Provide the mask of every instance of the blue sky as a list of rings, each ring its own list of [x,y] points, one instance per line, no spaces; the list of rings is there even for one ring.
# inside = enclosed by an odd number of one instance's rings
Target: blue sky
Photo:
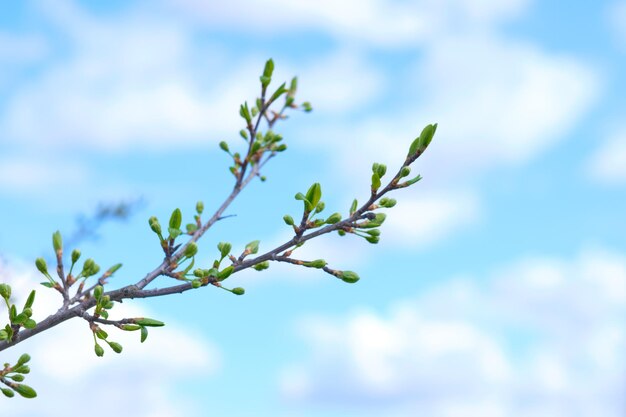
[[[38,280],[31,265],[35,257],[47,255],[52,231],[72,232],[77,215],[91,213],[99,203],[142,197],[144,203],[127,222],[106,224],[97,240],[81,243],[82,252],[103,265],[125,263],[114,284],[136,281],[160,261],[159,245],[146,224],[150,214],[166,218],[176,206],[190,219],[197,199],[204,200],[208,213],[226,197],[232,182],[219,141],[240,144],[238,104],[254,99],[264,61],[272,56],[276,63],[275,81],[299,77],[299,99],[313,102],[312,114],[296,113],[278,127],[290,149],[266,167],[267,182],[255,182],[227,212],[237,216],[218,223],[201,243],[198,262],[211,263],[217,241],[229,240],[237,249],[258,238],[264,250],[290,238],[281,216],[300,210],[293,194],[321,181],[328,212],[346,212],[352,199],[367,196],[371,162],[398,165],[412,140],[426,123],[439,122],[435,141],[413,169],[425,178],[413,188],[399,191],[378,245],[332,236],[303,247],[307,257],[327,259],[333,267],[358,271],[363,279],[352,287],[318,273],[275,265],[263,273],[243,272],[230,279],[248,291],[242,298],[211,289],[116,307],[120,315],[150,315],[168,322],[144,344],[120,334],[126,352],[94,357],[88,327],[80,322],[64,325],[7,353],[6,361],[28,349],[34,359],[31,381],[40,392],[38,400],[6,402],[13,415],[61,416],[68,402],[91,408],[94,385],[102,388],[107,407],[90,410],[95,417],[113,412],[143,416],[475,416],[488,417],[623,416],[626,411],[626,222],[626,109],[626,1],[544,2],[527,0],[351,1],[236,0],[226,3],[181,0],[92,2],[63,0],[8,2],[0,6],[0,248],[4,259],[3,276],[22,295]],[[56,310],[58,301],[41,290],[40,318]]]

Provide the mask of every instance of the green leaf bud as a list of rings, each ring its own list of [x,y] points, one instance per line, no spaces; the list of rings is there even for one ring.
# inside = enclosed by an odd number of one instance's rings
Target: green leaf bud
[[[351,205],[350,210],[350,215],[352,215],[357,209],[358,202],[357,199],[354,199]]]
[[[204,203],[202,201],[198,201],[196,204],[196,210],[199,215],[201,215],[203,213],[204,209]]]
[[[196,232],[198,228],[197,224],[190,223],[186,225],[186,230],[188,234],[192,234]]]
[[[237,295],[241,295],[245,294],[245,289],[241,287],[237,287],[232,290],[232,293]]]
[[[313,206],[311,203],[304,194],[303,194],[299,192],[293,197],[297,200],[302,200],[304,204],[304,207],[306,212],[310,212],[313,208]]]
[[[234,269],[234,268],[232,265],[227,267],[218,273],[217,277],[218,281],[222,281],[226,279],[233,273]]]
[[[325,223],[329,224],[333,224],[337,223],[342,220],[341,219],[342,217],[340,213],[336,212],[337,213],[334,213],[326,219]]]
[[[160,236],[162,232],[162,230],[159,222],[157,218],[158,217],[153,216],[151,218],[150,216],[149,223],[150,227],[153,232]]]
[[[44,258],[40,257],[36,259],[35,264],[37,268],[43,275],[48,276],[47,264]]]
[[[101,339],[102,340],[106,340],[108,337],[108,333],[104,330],[100,328],[98,328],[95,333],[97,338]]]
[[[182,214],[180,209],[176,208],[172,213],[169,223],[169,227],[173,229],[180,229],[180,227],[182,223]]]
[[[18,360],[16,365],[20,365],[28,363],[31,359],[30,355],[26,353],[23,353]]]
[[[123,265],[122,263],[117,263],[109,268],[106,272],[106,274],[110,276],[111,275],[118,271]]]
[[[387,197],[383,198],[382,198],[379,203],[380,206],[386,208],[391,208],[395,206],[397,202],[395,199],[391,198],[385,198]]]
[[[343,230],[338,230],[337,232],[339,236],[345,236],[346,234],[347,233]]]
[[[0,389],[5,396],[9,398],[11,398],[15,396],[14,391],[8,388],[0,388]]]
[[[36,291],[34,290],[32,290],[29,295],[24,306],[24,309],[31,308],[32,308],[33,304],[34,304]]]
[[[311,112],[313,110],[311,105],[310,102],[304,102],[303,104],[302,102],[302,107],[305,112]]]
[[[248,140],[248,131],[245,129],[241,129],[239,133],[240,133],[240,135],[243,139]]]
[[[23,397],[26,398],[35,398],[37,395],[35,390],[29,386],[27,385],[21,384],[17,384],[12,387],[14,391],[15,391]]]
[[[169,238],[171,239],[175,239],[181,235],[182,233],[183,232],[179,229],[177,228],[170,228],[172,227],[168,228]]]
[[[110,348],[116,353],[121,353],[123,349],[122,345],[116,342],[107,342]]]
[[[35,328],[37,324],[35,320],[28,318],[22,325],[23,327],[27,329],[33,329]]]
[[[381,184],[381,180],[379,175],[376,172],[372,174],[371,181],[371,188],[373,192],[377,191],[380,188]]]
[[[293,217],[289,215],[282,216],[284,221],[287,225],[292,226],[295,224],[294,221]]]
[[[225,242],[221,242],[219,243],[218,243],[217,247],[220,252],[221,258],[222,259],[226,257],[230,254],[232,247],[231,243]]]
[[[140,335],[140,339],[141,343],[145,342],[148,336],[148,328],[142,326],[141,329]]]
[[[53,247],[56,253],[58,253],[62,252],[62,237],[60,232],[58,231],[57,231],[52,235]]]
[[[12,375],[6,377],[12,379],[12,380],[17,382],[21,382],[25,380],[25,378],[23,375],[19,374],[16,374]]]
[[[321,186],[319,183],[314,183],[309,189],[306,194],[306,198],[310,203],[312,207],[316,207],[317,205],[320,201],[322,193]]]
[[[245,248],[245,251],[250,254],[255,254],[258,252],[259,246],[259,240],[255,240],[247,244]]]
[[[104,350],[101,345],[100,345],[96,343],[94,347],[95,354],[99,357],[102,357],[104,354]]]
[[[370,236],[365,238],[369,243],[376,244],[379,242],[380,238],[377,236]]]
[[[286,150],[288,148],[286,144],[282,144],[278,146],[275,149],[276,152],[282,152]]]
[[[196,279],[197,280],[192,280],[191,283],[192,288],[196,289],[202,286],[202,282],[201,281]]]
[[[162,322],[154,319],[146,318],[140,317],[142,318],[137,318],[133,319],[133,322],[141,326],[154,327],[160,327],[165,325],[166,324]]]
[[[400,171],[400,176],[401,178],[405,177],[409,175],[411,171],[411,168],[408,166],[403,166]]]
[[[17,366],[13,367],[13,372],[19,373],[22,374],[28,374],[30,373],[30,369],[28,365],[19,365],[21,366]]]
[[[94,288],[93,293],[93,295],[96,300],[99,301],[102,297],[103,291],[103,287],[102,285],[98,285]]]
[[[320,269],[326,266],[327,264],[327,262],[323,259],[319,259],[312,261],[303,263],[303,266]]]
[[[76,263],[79,259],[81,255],[81,254],[80,250],[76,249],[74,249],[71,254],[71,260],[72,264]]]
[[[356,283],[360,278],[357,273],[356,273],[352,271],[340,271],[338,277],[343,281],[347,283]]]
[[[256,116],[258,113],[259,112],[258,107],[252,107],[251,109],[251,113],[252,117],[256,117]]]
[[[281,95],[287,92],[287,91],[286,87],[285,89],[286,83],[284,83],[279,86],[279,87],[272,95],[270,98],[269,102],[271,103],[278,99]]]
[[[229,147],[228,145],[225,141],[221,141],[219,144],[219,147],[224,151],[228,153],[231,151],[229,151]]]
[[[121,326],[121,329],[125,331],[135,331],[141,329],[141,326],[133,324],[125,324]]]
[[[252,123],[251,122],[251,118],[247,102],[244,103],[244,104],[240,106],[240,116],[245,119],[248,124]]]
[[[293,77],[290,83],[289,91],[288,92],[288,96],[291,98],[293,98],[297,90],[297,77]]]
[[[198,247],[196,243],[192,241],[193,242],[189,242],[184,252],[184,256],[188,258],[190,258],[196,255],[198,251]]]
[[[325,208],[325,203],[322,201],[320,201],[317,205],[315,209],[316,214],[317,213],[321,213]]]
[[[0,284],[0,296],[6,300],[8,301],[11,295],[11,289],[10,285],[6,284]],[[38,260],[41,259],[43,258],[38,258]]]
[[[261,271],[269,268],[270,264],[269,261],[265,261],[255,265],[254,266],[253,268],[258,271]]]

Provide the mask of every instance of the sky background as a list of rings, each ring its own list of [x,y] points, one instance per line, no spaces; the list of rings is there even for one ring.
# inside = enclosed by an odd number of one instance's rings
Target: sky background
[[[362,280],[350,286],[320,272],[274,264],[265,272],[246,271],[230,278],[231,285],[247,288],[242,298],[214,288],[115,306],[116,318],[145,315],[167,322],[141,345],[136,334],[109,333],[124,345],[123,355],[95,356],[87,323],[69,322],[1,354],[2,361],[13,361],[26,350],[34,357],[29,382],[39,391],[39,399],[2,401],[3,412],[15,416],[67,416],[67,409],[88,410],[93,417],[120,415],[144,417],[217,416],[623,417],[626,413],[626,179],[626,1],[437,0],[393,1],[232,0],[226,3],[192,0],[118,1],[41,0],[0,4],[0,249],[3,259],[0,281],[11,282],[18,300],[39,282],[33,263],[37,256],[51,257],[50,234],[58,229],[67,235],[76,229],[76,216],[93,214],[98,204],[143,199],[129,220],[104,224],[95,240],[81,242],[82,253],[104,266],[125,263],[110,285],[136,282],[163,257],[146,218],[157,214],[164,224],[174,207],[190,220],[197,200],[203,200],[209,213],[223,201],[233,183],[219,140],[240,146],[238,104],[255,99],[264,62],[272,56],[276,64],[275,83],[299,76],[298,100],[312,102],[312,114],[296,112],[277,128],[290,148],[266,167],[267,182],[253,182],[227,212],[236,216],[217,223],[201,242],[197,264],[211,264],[219,241],[231,241],[237,253],[251,240],[261,239],[261,252],[291,238],[281,216],[302,210],[292,196],[317,181],[322,184],[327,213],[347,211],[353,198],[367,198],[372,161],[398,168],[410,144],[426,123],[440,123],[434,141],[412,170],[425,178],[415,186],[398,192],[377,246],[353,237],[327,236],[304,246],[302,257],[327,259],[331,267],[358,271]],[[59,308],[58,296],[40,288],[34,314],[41,319]]]

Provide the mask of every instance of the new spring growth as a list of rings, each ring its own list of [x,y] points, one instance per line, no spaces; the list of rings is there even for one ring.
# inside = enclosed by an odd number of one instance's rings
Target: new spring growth
[[[57,258],[61,258],[63,250],[62,239],[61,233],[58,231],[54,232],[52,238],[53,243],[53,247],[55,251]]]
[[[200,215],[203,213],[204,209],[204,203],[202,201],[198,201],[196,204],[196,210],[199,216]]]
[[[347,283],[356,283],[360,278],[358,274],[352,271],[338,271],[337,277],[341,279],[343,281]]]
[[[273,73],[274,67],[274,63],[272,59],[269,59],[266,63],[263,71],[263,75],[260,78],[261,83],[263,90],[263,91],[268,87],[271,82],[271,78]]]
[[[184,257],[188,258],[192,258],[193,257],[197,254],[198,250],[197,244],[194,242],[190,242],[187,246],[184,252]]]

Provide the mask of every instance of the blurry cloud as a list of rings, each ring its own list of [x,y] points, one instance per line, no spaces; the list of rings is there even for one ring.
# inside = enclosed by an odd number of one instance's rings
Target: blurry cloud
[[[494,24],[523,12],[528,2],[524,0],[509,0],[503,1],[483,0],[479,1],[457,0],[436,1],[426,0],[407,2],[388,2],[377,0],[335,2],[330,0],[307,0],[295,2],[284,0],[261,1],[257,0],[239,0],[226,4],[194,0],[168,1],[170,6],[187,14],[187,17],[224,30],[250,31],[272,35],[297,32],[318,31],[328,34],[342,41],[359,41],[386,48],[417,46],[441,33],[452,31],[479,30],[489,30]]]
[[[106,347],[105,357],[97,358],[93,351],[93,339],[87,323],[79,319],[71,320],[1,353],[5,361],[15,360],[23,351],[32,355],[31,370],[26,382],[38,390],[38,398],[27,402],[16,400],[3,403],[3,410],[15,416],[67,416],[69,404],[78,410],[89,410],[89,414],[94,416],[125,415],[129,413],[139,416],[162,417],[186,416],[194,413],[192,400],[186,405],[179,401],[175,403],[170,400],[178,382],[213,373],[220,364],[219,353],[215,346],[202,338],[193,335],[179,323],[164,316],[149,311],[135,303],[131,305],[117,304],[111,317],[155,317],[168,323],[165,327],[152,330],[145,344],[141,344],[137,333],[107,329],[111,339],[122,344],[125,349],[119,356]],[[21,304],[32,288],[38,290],[34,308],[34,318],[39,321],[59,307],[61,301],[59,294],[38,285],[39,279],[26,271],[33,270],[13,261],[12,268],[1,269],[2,281],[11,285],[16,302]],[[0,312],[3,316],[7,313],[0,306]],[[97,387],[98,399],[92,394]]]
[[[610,184],[620,184],[626,182],[626,128],[615,133],[601,144],[599,148],[594,152],[588,162],[587,169],[590,176],[595,180],[601,183]]]
[[[609,27],[613,30],[617,43],[623,47],[626,47],[626,1],[620,0],[612,2],[606,9],[606,16]]]
[[[88,180],[86,169],[80,165],[72,162],[66,161],[60,162],[58,159],[52,162],[51,158],[31,157],[17,157],[13,156],[9,158],[0,159],[0,189],[13,192],[27,195],[35,192],[53,188],[62,188],[75,186],[84,184]]]
[[[367,310],[355,311],[344,317],[311,316],[298,322],[298,330],[310,344],[311,357],[284,370],[281,382],[285,395],[292,400],[320,405],[337,404],[367,413],[393,415],[518,417],[566,415],[622,416],[625,410],[626,362],[626,257],[602,250],[588,250],[572,260],[542,258],[526,259],[501,268],[481,284],[463,277],[448,281],[412,300],[397,302],[385,314]]]
[[[388,216],[384,226],[384,239],[395,244],[411,247],[415,246],[422,247],[429,246],[442,240],[458,229],[473,223],[480,217],[480,203],[478,197],[468,192],[434,193],[421,193],[416,197],[400,198],[396,206],[389,210]]]

